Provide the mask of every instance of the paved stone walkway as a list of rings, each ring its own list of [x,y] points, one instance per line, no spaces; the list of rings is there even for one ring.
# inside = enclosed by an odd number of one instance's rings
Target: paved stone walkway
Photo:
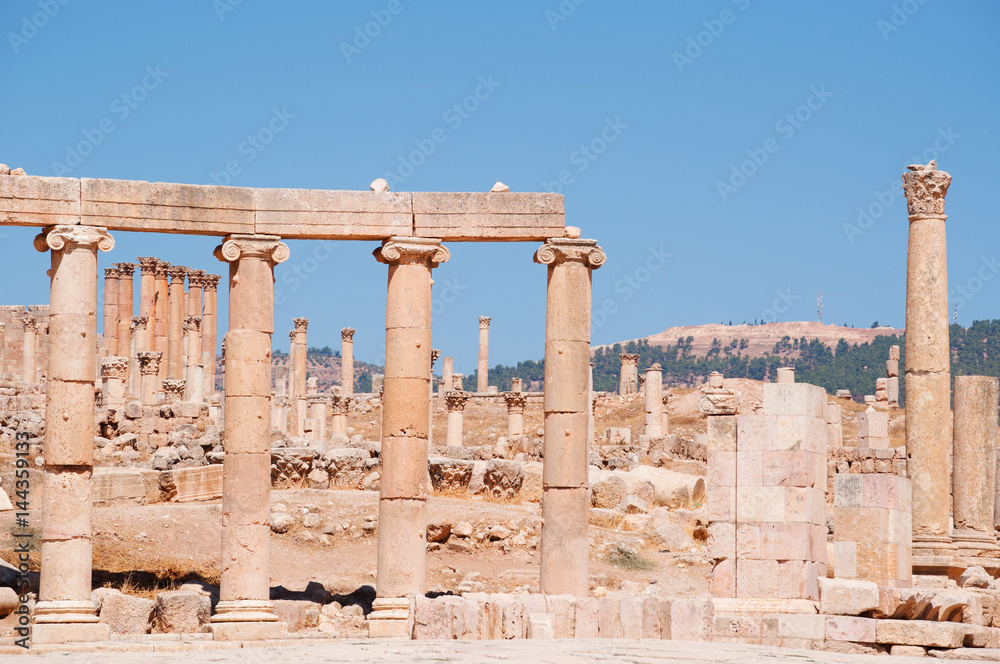
[[[119,642],[106,645],[118,652],[89,652],[78,646],[60,652],[44,648],[47,652],[35,654],[27,661],[84,664],[121,664],[139,661],[146,663],[175,662],[182,659],[186,664],[218,664],[223,663],[270,664],[328,662],[396,664],[425,663],[457,663],[466,664],[503,662],[533,664],[572,664],[598,662],[630,664],[792,664],[818,663],[823,664],[912,664],[956,660],[845,654],[755,646],[667,641],[581,640],[434,642],[332,642],[243,648],[237,643],[202,645],[213,649],[186,650],[197,645],[184,643],[130,644]],[[1000,661],[1000,650],[988,651],[977,649],[956,652],[963,660]]]

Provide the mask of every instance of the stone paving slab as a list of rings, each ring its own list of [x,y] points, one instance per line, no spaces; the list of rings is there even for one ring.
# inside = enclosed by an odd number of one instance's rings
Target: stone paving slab
[[[325,662],[377,662],[381,664],[501,662],[543,664],[570,664],[597,662],[640,664],[780,664],[784,663],[851,664],[915,664],[929,661],[924,658],[859,655],[734,644],[647,640],[564,640],[375,642],[371,641],[271,642],[267,644],[196,642],[109,643],[32,649],[31,662],[97,662],[112,664],[135,662],[141,652],[141,662],[176,662],[176,652],[183,652],[186,664],[238,662],[252,664],[269,664]],[[1000,651],[954,651],[959,658],[972,652],[988,661],[1000,661]],[[0,656],[15,652],[10,647],[4,647]],[[934,661],[960,661],[942,657]]]

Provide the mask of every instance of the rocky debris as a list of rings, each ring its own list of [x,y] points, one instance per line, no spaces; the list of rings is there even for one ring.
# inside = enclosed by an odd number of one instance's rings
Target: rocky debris
[[[279,534],[286,533],[295,522],[295,518],[291,515],[286,513],[275,512],[271,511],[269,519],[270,526],[272,531]]]
[[[987,573],[983,567],[979,566],[971,566],[962,573],[960,579],[960,583],[961,587],[966,588],[972,587],[977,588],[989,588],[991,583],[993,582],[993,578]]]
[[[625,499],[626,491],[626,484],[623,478],[615,476],[607,479],[592,483],[591,494],[591,503],[593,507],[605,509],[615,509]]]
[[[156,607],[156,602],[148,599],[130,596],[113,589],[103,588],[95,590],[92,594],[92,599],[99,604],[99,613],[100,621],[109,625],[113,634],[148,634],[152,629]]]
[[[472,524],[467,521],[459,521],[452,529],[452,534],[460,538],[468,538],[472,536],[474,531]]]
[[[156,596],[155,607],[155,626],[157,631],[163,633],[199,633],[202,626],[208,623],[211,613],[211,602],[210,598],[194,591],[179,591],[163,591]]]
[[[433,488],[437,491],[459,492],[467,489],[473,476],[474,462],[444,457],[435,457],[428,460],[428,468]]]
[[[492,459],[487,463],[483,479],[488,495],[495,499],[511,499],[520,491],[524,478],[524,472],[521,464],[514,461]]]
[[[327,451],[322,458],[323,464],[330,477],[330,487],[345,489],[362,489],[365,474],[368,469],[367,460],[371,458],[371,454],[365,449],[361,449],[353,448],[334,448]]]
[[[447,522],[436,522],[428,524],[426,534],[426,541],[430,543],[433,542],[445,542],[448,538],[452,531],[452,525]]]

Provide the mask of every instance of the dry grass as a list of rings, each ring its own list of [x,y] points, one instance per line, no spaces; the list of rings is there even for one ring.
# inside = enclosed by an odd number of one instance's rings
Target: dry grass
[[[119,541],[95,540],[93,552],[93,575],[95,587],[113,587],[127,594],[153,599],[158,592],[175,589],[185,582],[198,581],[218,586],[221,579],[221,572],[218,566],[199,563],[161,548],[138,554]]]

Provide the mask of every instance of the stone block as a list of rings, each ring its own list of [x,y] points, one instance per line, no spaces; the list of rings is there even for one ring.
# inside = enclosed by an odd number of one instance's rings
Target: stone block
[[[253,189],[256,233],[277,235],[286,238],[377,240],[392,236],[412,236],[412,217],[411,194],[407,192],[332,191],[300,189]]]
[[[878,609],[880,602],[878,585],[872,582],[843,579],[829,579],[823,578],[819,580],[820,600],[820,612],[827,615],[838,615],[857,616],[867,611]]]
[[[622,638],[623,634],[621,622],[621,598],[613,596],[606,596],[598,599],[598,623],[599,627],[598,632],[599,638],[605,639],[610,638]]]
[[[545,602],[545,612],[552,616],[553,638],[573,638],[575,630],[575,606],[576,598],[571,595],[543,595]]]
[[[543,613],[528,613],[527,618],[526,639],[551,639],[555,638],[555,634],[553,624],[553,616]]]
[[[800,614],[782,614],[777,617],[778,625],[778,637],[783,638],[791,638],[821,641],[825,638],[825,617],[820,615]]]
[[[736,597],[736,580],[735,573],[736,561],[733,559],[723,559],[716,562],[711,572],[709,586],[712,597]]]
[[[825,631],[826,639],[833,641],[848,641],[858,643],[876,643],[876,626],[878,622],[874,619],[846,616],[824,616],[826,627]]]
[[[599,637],[599,600],[596,598],[577,598],[574,602],[574,634],[575,638],[582,638],[591,639]]]
[[[714,605],[708,594],[691,599],[680,599],[672,601],[670,607],[670,638],[683,641],[707,641],[711,639],[714,625]]]
[[[825,424],[826,418],[827,393],[823,388],[806,383],[781,384],[773,383],[764,383],[763,388],[763,406],[765,415],[784,415],[801,416],[821,419]]]
[[[848,507],[857,508],[864,507],[864,476],[857,474],[838,474],[834,476],[834,507]]]
[[[815,461],[815,454],[802,451],[764,451],[762,455],[763,459],[763,486],[803,487],[815,487],[819,479],[817,475],[817,465]],[[823,470],[825,474],[825,463]]]
[[[500,240],[541,241],[551,237],[561,237],[565,234],[564,200],[562,195],[542,193],[461,193],[413,192],[412,197],[412,219],[407,215],[403,229],[414,228],[417,236],[440,238],[453,241]]]
[[[127,595],[117,591],[113,591],[105,594],[101,602],[100,621],[108,625],[113,634],[148,634],[152,627],[156,603],[152,600]]]
[[[172,477],[172,482],[177,491],[172,500],[176,502],[186,502],[211,500],[222,497],[223,489],[223,465],[213,464],[206,466],[176,469],[168,471]]]
[[[196,633],[201,631],[202,626],[208,623],[211,615],[211,603],[210,598],[194,591],[165,591],[156,595],[155,622],[158,631],[166,633]]]
[[[957,648],[963,645],[969,626],[955,623],[931,622],[919,620],[878,620],[876,626],[876,642],[880,644],[920,646],[938,648]]]
[[[287,626],[281,622],[224,622],[208,624],[207,628],[215,641],[261,641],[282,638],[287,632]]]
[[[417,595],[414,614],[413,639],[418,640],[430,640],[434,639],[443,640],[451,639],[453,636],[451,608],[438,598],[433,599]]]
[[[638,639],[642,638],[642,618],[643,600],[646,599],[641,596],[630,595],[621,598],[620,611],[620,622],[623,639]]]
[[[779,522],[784,521],[785,489],[781,487],[738,487],[736,489],[736,509],[741,522]]]
[[[110,628],[107,624],[96,622],[90,623],[37,623],[32,626],[31,640],[34,645],[60,644],[86,642],[101,642],[110,640]]]

